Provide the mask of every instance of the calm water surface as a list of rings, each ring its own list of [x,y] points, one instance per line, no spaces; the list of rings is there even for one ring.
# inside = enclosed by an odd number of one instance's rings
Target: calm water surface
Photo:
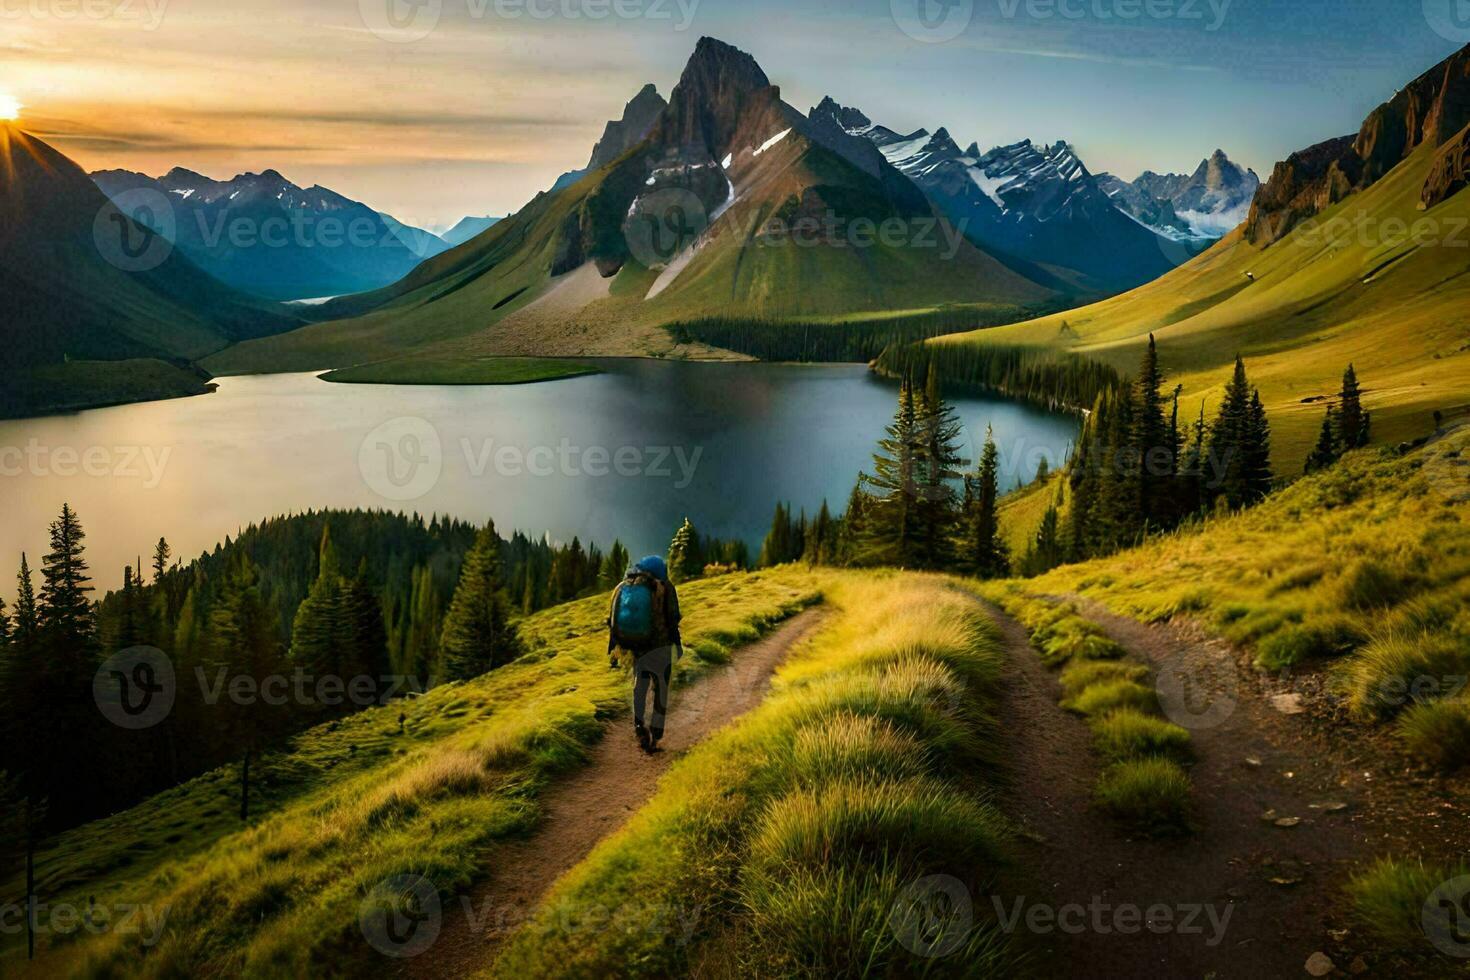
[[[178,556],[191,557],[264,517],[310,509],[364,507],[446,514],[566,541],[577,535],[605,546],[618,536],[636,553],[662,552],[685,515],[703,532],[744,539],[757,548],[778,499],[813,513],[825,499],[839,511],[895,408],[896,388],[859,366],[713,365],[650,361],[607,362],[605,375],[519,387],[410,387],[329,385],[307,374],[223,379],[216,395],[0,423],[0,596],[13,597],[13,571],[23,549],[37,568],[50,521],[68,501],[83,520],[93,572],[104,589],[120,585],[122,567],[167,536]],[[1074,419],[1002,399],[967,397],[956,400],[971,459],[991,426],[1002,453],[1003,489],[1032,476],[1041,457],[1059,464],[1076,434]]]

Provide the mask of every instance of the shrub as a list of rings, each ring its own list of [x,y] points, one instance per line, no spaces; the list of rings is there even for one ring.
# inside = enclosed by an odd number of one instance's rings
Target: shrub
[[[1364,559],[1355,563],[1341,579],[1338,586],[1338,597],[1341,604],[1351,609],[1366,610],[1391,607],[1406,599],[1416,587],[1418,576],[1402,568],[1391,568],[1377,561]]]
[[[1149,673],[1147,668],[1139,664],[1114,661],[1080,660],[1070,664],[1061,671],[1060,680],[1064,699],[1072,698],[1088,687],[1101,682],[1121,680],[1138,682],[1146,679]]]
[[[1120,708],[1131,708],[1145,713],[1157,710],[1157,696],[1154,690],[1132,681],[1118,679],[1094,684],[1082,690],[1074,697],[1062,702],[1064,709],[1086,716],[1096,716]]]
[[[1186,729],[1161,719],[1149,716],[1129,707],[1111,712],[1094,720],[1092,724],[1096,745],[1100,753],[1112,762],[1158,755],[1186,760],[1190,754],[1190,734]]]
[[[1042,660],[1050,666],[1074,660],[1116,660],[1125,656],[1126,652],[1121,646],[1104,636],[1093,633],[1071,633],[1055,637],[1046,642],[1042,650]]]
[[[1415,705],[1403,714],[1397,724],[1398,734],[1410,755],[1430,766],[1446,772],[1454,771],[1470,762],[1470,702],[1454,701]]]
[[[1257,650],[1256,663],[1265,669],[1276,670],[1302,663],[1309,660],[1333,658],[1346,655],[1361,645],[1365,638],[1361,629],[1349,617],[1337,615],[1322,618],[1298,625],[1289,625],[1261,640]]]
[[[1384,857],[1350,879],[1347,890],[1354,914],[1367,932],[1388,949],[1402,952],[1431,951],[1422,927],[1425,903],[1442,883],[1470,872],[1468,868],[1436,868],[1427,866],[1420,860],[1400,860]]]
[[[1375,638],[1343,667],[1350,705],[1360,716],[1385,718],[1393,716],[1409,704],[1435,701],[1463,686],[1465,677],[1470,668],[1470,655],[1463,642],[1444,635],[1391,632]]]
[[[890,779],[913,778],[925,774],[931,764],[931,755],[924,745],[909,733],[898,730],[891,724],[869,716],[841,714],[818,725],[808,725],[798,731],[781,769],[803,785],[818,786],[831,782],[865,776]]]
[[[1097,804],[1105,812],[1140,832],[1161,836],[1183,833],[1188,830],[1190,784],[1188,776],[1177,763],[1159,757],[1120,762],[1103,771],[1095,790]]]

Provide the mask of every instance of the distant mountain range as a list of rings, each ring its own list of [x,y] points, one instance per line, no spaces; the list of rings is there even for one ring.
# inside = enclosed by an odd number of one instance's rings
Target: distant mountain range
[[[1389,445],[1420,438],[1435,429],[1435,412],[1451,419],[1470,408],[1470,189],[1470,46],[1414,80],[1368,115],[1358,133],[1320,143],[1287,157],[1255,195],[1245,223],[1195,259],[1169,275],[1103,302],[1016,324],[941,339],[958,348],[991,346],[1070,350],[1129,373],[1153,336],[1170,385],[1182,384],[1184,406],[1216,399],[1238,353],[1244,357],[1252,384],[1259,386],[1271,420],[1272,453],[1280,474],[1294,475],[1319,435],[1325,409],[1348,365],[1355,363],[1377,442]],[[1241,178],[1218,153],[1188,183],[1165,177],[1142,188],[1186,213],[1239,212],[1231,189]]]
[[[998,254],[1023,260],[1031,265],[1016,267],[1032,278],[1066,292],[1112,293],[1136,286],[1165,272],[1190,255],[1172,247],[1158,230],[1129,219],[1102,188],[1067,142],[1039,146],[1027,140],[982,152],[976,143],[962,150],[946,129],[901,134],[873,122],[859,110],[843,106],[828,96],[809,113],[812,125],[830,133],[843,133],[870,141],[887,161],[911,179],[973,242]]]
[[[451,245],[437,235],[404,224],[361,203],[318,185],[303,189],[274,170],[243,174],[221,182],[180,167],[159,178],[123,170],[104,171],[92,175],[98,186],[115,202],[127,193],[131,202],[147,201],[143,192],[162,204],[137,210],[206,272],[239,289],[271,300],[293,300],[341,295],[373,290],[397,281],[425,259],[446,251]]]
[[[476,217],[470,216],[462,219],[454,226],[439,236],[447,246],[455,247],[481,234],[499,222],[501,218],[492,216]]]
[[[0,378],[0,415],[17,415],[203,392],[209,379],[193,362],[232,343],[298,328],[306,321],[290,310],[259,301],[212,278],[186,256],[112,204],[77,165],[49,145],[9,124],[0,122],[0,293],[6,298],[0,318],[0,346],[7,352]]]
[[[1145,172],[1131,184],[1110,174],[1098,174],[1098,184],[1116,206],[1156,232],[1179,241],[1213,242],[1227,234],[1246,220],[1260,181],[1254,171],[1241,168],[1231,162],[1223,150],[1218,150],[1202,162],[1192,175]]]

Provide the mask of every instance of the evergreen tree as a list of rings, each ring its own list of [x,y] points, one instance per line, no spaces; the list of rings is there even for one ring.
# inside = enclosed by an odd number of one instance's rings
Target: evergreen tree
[[[1179,503],[1181,516],[1199,513],[1204,505],[1206,498],[1205,488],[1206,444],[1207,427],[1204,402],[1202,401],[1197,419],[1192,428],[1192,435],[1180,466],[1180,496]]]
[[[1166,523],[1171,507],[1170,492],[1174,474],[1175,439],[1166,420],[1161,389],[1164,377],[1160,369],[1154,337],[1151,333],[1134,388],[1128,451],[1137,453],[1139,464],[1137,487],[1138,521],[1130,520],[1130,524],[1158,525]]]
[[[704,568],[703,551],[699,535],[691,521],[687,517],[671,541],[667,557],[667,562],[671,581],[677,584],[700,577]]]
[[[1252,391],[1249,385],[1243,360],[1237,356],[1232,379],[1227,386],[1211,434],[1207,464],[1214,473],[1203,485],[1207,504],[1222,497],[1231,508],[1243,507],[1252,499],[1251,478],[1253,464],[1249,457],[1248,445],[1250,440]]]
[[[29,568],[26,555],[22,552],[20,567],[17,578],[18,586],[16,608],[13,619],[12,638],[18,645],[33,642],[39,631],[39,615],[33,585],[32,574]]]
[[[826,500],[824,499],[817,516],[812,525],[811,532],[807,537],[804,557],[810,565],[830,565],[835,562],[837,549],[836,528]]]
[[[1326,469],[1334,465],[1340,455],[1334,408],[1329,404],[1325,414],[1318,441],[1306,460],[1305,472],[1309,474]]]
[[[845,512],[839,522],[835,559],[838,564],[845,565],[859,564],[862,558],[864,543],[868,536],[866,513],[871,498],[862,490],[867,479],[866,474],[861,473],[850,494]]]
[[[171,557],[171,550],[166,540],[161,537],[155,547],[152,566],[153,570],[153,584],[156,586],[162,583],[164,576],[168,570]]]
[[[349,639],[343,608],[343,583],[329,525],[324,525],[320,542],[317,578],[309,593],[298,608],[293,623],[290,656],[292,662],[310,676],[343,676],[343,658]]]
[[[969,569],[982,578],[1004,577],[1009,571],[1009,556],[1006,546],[1000,537],[998,515],[998,482],[999,456],[991,431],[987,429],[987,435],[978,470],[971,478],[973,482],[967,493],[969,504],[964,558]]]
[[[940,392],[938,371],[931,362],[925,391],[918,402],[916,471],[920,481],[915,505],[917,553],[921,566],[934,569],[950,567],[954,560],[952,530],[958,522],[957,501],[953,483],[963,477],[963,468],[970,462],[961,457],[959,440],[964,428],[953,408],[944,401]]]
[[[918,529],[919,430],[917,401],[910,383],[906,379],[901,386],[898,409],[873,457],[875,472],[866,482],[875,492],[864,516],[866,533],[863,549],[865,563],[911,568],[921,564],[916,540]]]
[[[440,644],[442,675],[448,681],[468,680],[508,663],[520,653],[519,634],[510,620],[510,605],[501,581],[500,541],[492,521],[480,533],[464,561],[458,586],[445,619]]]
[[[1341,391],[1338,398],[1337,427],[1336,439],[1342,453],[1367,446],[1369,441],[1370,418],[1361,405],[1361,392],[1354,366],[1350,364],[1344,373]]]
[[[1258,390],[1254,389],[1247,419],[1245,454],[1246,465],[1245,478],[1246,493],[1245,504],[1259,503],[1270,493],[1273,485],[1273,476],[1270,458],[1270,428]]]
[[[631,558],[627,549],[619,540],[615,540],[602,564],[601,572],[599,578],[599,586],[601,591],[611,591],[622,581],[631,562]]]
[[[43,580],[38,611],[41,630],[49,634],[48,641],[58,645],[57,653],[70,658],[87,675],[95,624],[89,593],[93,591],[84,554],[85,533],[70,506],[64,503],[61,516],[50,525],[51,551],[44,557],[41,571]]]
[[[775,508],[771,526],[763,542],[758,561],[758,567],[763,568],[775,567],[792,560],[792,549],[795,536],[788,505],[778,502]]]
[[[6,605],[3,598],[0,598],[0,647],[6,646],[9,642],[11,633],[11,624],[9,616],[6,610]]]
[[[1049,462],[1046,456],[1042,456],[1039,462],[1036,474],[1033,482],[1037,484],[1042,484],[1046,483],[1050,476]]]

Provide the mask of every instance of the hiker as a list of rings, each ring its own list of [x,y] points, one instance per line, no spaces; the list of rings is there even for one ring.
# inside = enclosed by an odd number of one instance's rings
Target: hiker
[[[651,555],[633,565],[613,594],[608,624],[610,633],[608,651],[613,669],[621,667],[616,650],[625,650],[635,658],[634,715],[636,737],[645,752],[654,753],[663,735],[673,663],[683,652],[679,627],[681,616],[676,589],[669,579],[665,560]],[[645,726],[646,700],[651,687],[654,706]]]

